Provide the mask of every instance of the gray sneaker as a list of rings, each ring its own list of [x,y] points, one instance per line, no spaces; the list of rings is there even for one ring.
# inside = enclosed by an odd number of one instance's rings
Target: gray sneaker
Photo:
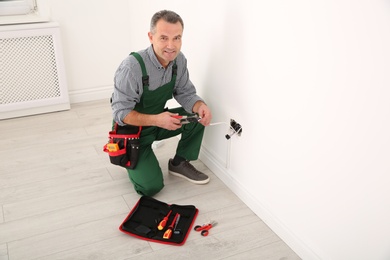
[[[193,183],[198,184],[205,184],[209,182],[209,177],[203,173],[199,171],[192,165],[191,165],[189,161],[185,161],[181,162],[178,166],[174,166],[172,163],[172,159],[170,159],[168,165],[169,173],[175,176],[184,178],[185,179]]]

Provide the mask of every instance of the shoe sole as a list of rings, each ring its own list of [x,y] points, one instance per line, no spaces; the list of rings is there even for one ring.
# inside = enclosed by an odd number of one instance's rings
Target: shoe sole
[[[210,178],[208,178],[205,180],[196,181],[191,179],[187,177],[182,174],[169,170],[168,173],[177,177],[180,177],[187,180],[187,181],[191,182],[195,184],[207,184],[210,180]]]

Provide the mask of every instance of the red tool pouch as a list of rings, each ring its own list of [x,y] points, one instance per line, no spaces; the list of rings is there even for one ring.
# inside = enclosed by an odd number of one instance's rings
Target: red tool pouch
[[[119,230],[125,233],[140,239],[167,244],[176,245],[183,245],[191,230],[194,222],[198,213],[198,209],[192,205],[186,205],[168,204],[147,196],[142,196],[131,211],[127,217],[120,226]],[[166,224],[163,229],[158,229],[159,223],[167,216],[168,216]],[[167,237],[164,235],[171,226],[171,235]],[[167,214],[170,212],[171,210],[171,214]]]
[[[116,122],[113,130],[109,132],[109,139],[108,143],[103,146],[103,151],[108,153],[110,160],[112,164],[124,167],[130,169],[134,169],[137,163],[139,155],[139,142],[140,134],[143,126],[140,126],[137,133],[133,134],[122,133],[118,133],[118,126]]]

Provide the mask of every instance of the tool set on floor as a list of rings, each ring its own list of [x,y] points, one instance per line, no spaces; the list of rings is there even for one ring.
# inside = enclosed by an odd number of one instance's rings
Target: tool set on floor
[[[168,204],[147,196],[142,196],[129,214],[119,228],[123,232],[141,239],[168,244],[177,245],[182,245],[185,243],[199,210],[193,205],[186,205]]]

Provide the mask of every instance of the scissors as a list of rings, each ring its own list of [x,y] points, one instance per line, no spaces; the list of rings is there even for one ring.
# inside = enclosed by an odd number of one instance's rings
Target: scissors
[[[203,224],[204,225],[196,225],[194,228],[195,231],[201,232],[202,237],[203,236],[207,236],[209,233],[209,229],[210,229],[218,224],[216,223],[218,222],[213,221],[212,222]]]

